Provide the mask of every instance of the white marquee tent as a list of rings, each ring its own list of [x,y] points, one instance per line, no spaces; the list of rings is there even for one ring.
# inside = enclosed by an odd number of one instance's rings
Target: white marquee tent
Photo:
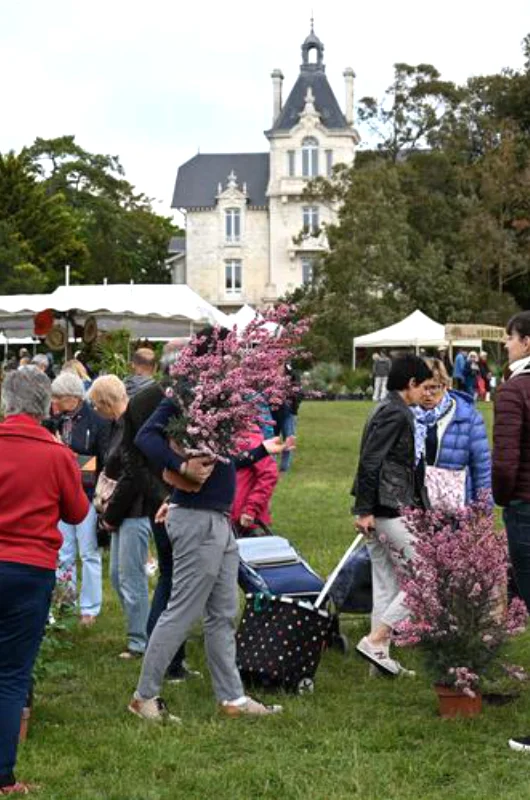
[[[399,322],[374,332],[353,339],[353,369],[356,364],[356,349],[360,347],[372,348],[389,347],[413,347],[417,350],[421,347],[438,347],[447,344],[444,325],[436,322],[417,309],[411,314]]]
[[[88,315],[96,316],[99,328],[106,331],[126,327],[137,337],[160,338],[188,335],[196,328],[206,323],[227,325],[227,316],[202,298],[186,285],[166,284],[110,284],[106,285],[62,286],[50,294],[0,296],[0,330],[8,340],[33,335],[33,315],[48,308],[61,313],[72,312],[77,323],[82,324]]]

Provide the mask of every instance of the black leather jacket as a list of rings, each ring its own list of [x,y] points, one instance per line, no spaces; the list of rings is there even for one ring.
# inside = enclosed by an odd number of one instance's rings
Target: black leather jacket
[[[134,395],[130,400],[124,415],[116,424],[105,467],[105,471],[108,477],[118,481],[116,487],[103,517],[106,522],[117,528],[125,518],[135,518],[154,515],[162,502],[169,495],[170,489],[162,482],[161,473],[152,470],[144,454],[134,445],[135,436],[144,423],[152,414],[164,398],[163,388],[158,384],[153,382]]]
[[[427,493],[424,487],[424,471],[423,462],[416,468],[415,463],[414,432],[414,418],[410,410],[398,392],[391,391],[376,408],[367,422],[363,433],[357,473],[351,494],[356,498],[351,512],[357,514],[372,514],[376,516],[394,517],[399,515],[402,507],[428,507]]]

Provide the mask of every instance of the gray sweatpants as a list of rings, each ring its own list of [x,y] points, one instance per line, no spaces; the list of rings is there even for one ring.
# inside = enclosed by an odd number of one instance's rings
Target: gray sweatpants
[[[190,629],[200,618],[204,617],[205,648],[215,696],[219,702],[236,699],[245,694],[236,664],[235,621],[238,610],[238,595],[237,580],[239,560],[238,549],[228,517],[217,511],[195,510],[174,506],[169,511],[166,525],[173,552],[173,571],[171,597],[165,610],[161,615],[150,637],[137,690],[142,699],[148,699],[159,695],[166,671],[174,655],[186,639]]]
[[[403,518],[391,518],[375,517],[375,533],[372,539],[367,539],[367,546],[370,553],[372,568],[373,609],[371,619],[372,632],[381,623],[393,627],[408,616],[408,610],[404,604],[404,595],[400,590],[395,568],[401,558],[410,559],[413,552],[413,537]]]

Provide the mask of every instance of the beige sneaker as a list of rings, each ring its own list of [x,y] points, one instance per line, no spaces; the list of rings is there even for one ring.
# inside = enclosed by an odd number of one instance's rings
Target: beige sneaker
[[[168,709],[164,700],[159,696],[144,700],[134,696],[128,706],[128,710],[137,716],[149,721],[158,722],[162,722],[181,723],[181,719],[171,714]]]
[[[239,704],[229,703],[224,703],[220,704],[219,709],[221,713],[229,717],[234,718],[244,716],[263,716],[281,713],[284,708],[280,705],[265,705],[249,697],[247,697],[244,703]]]

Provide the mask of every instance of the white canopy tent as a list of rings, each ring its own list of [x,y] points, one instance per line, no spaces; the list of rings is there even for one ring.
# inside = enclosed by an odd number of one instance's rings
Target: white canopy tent
[[[110,284],[106,285],[62,286],[50,294],[0,296],[0,331],[9,339],[33,335],[33,318],[36,313],[49,309],[63,313],[72,312],[80,325],[89,314],[96,316],[100,329],[108,331],[126,326],[137,337],[160,338],[188,335],[196,328],[207,323],[227,325],[227,316],[202,298],[185,284]]]
[[[436,322],[417,309],[411,314],[399,322],[374,332],[353,339],[353,369],[356,365],[356,349],[360,347],[372,348],[389,347],[414,347],[417,352],[420,347],[439,347],[447,344],[445,333],[445,326]]]
[[[234,314],[229,315],[226,319],[225,326],[231,329],[235,327],[240,335],[256,318],[258,321],[264,319],[259,311],[255,310],[251,306],[247,304],[243,306]],[[263,328],[271,335],[275,335],[279,334],[281,327],[277,324],[273,322],[265,322]]]
[[[227,326],[230,328],[236,327],[240,331],[245,329],[255,318],[257,314],[256,310],[246,303],[236,313],[230,314],[227,318]]]

